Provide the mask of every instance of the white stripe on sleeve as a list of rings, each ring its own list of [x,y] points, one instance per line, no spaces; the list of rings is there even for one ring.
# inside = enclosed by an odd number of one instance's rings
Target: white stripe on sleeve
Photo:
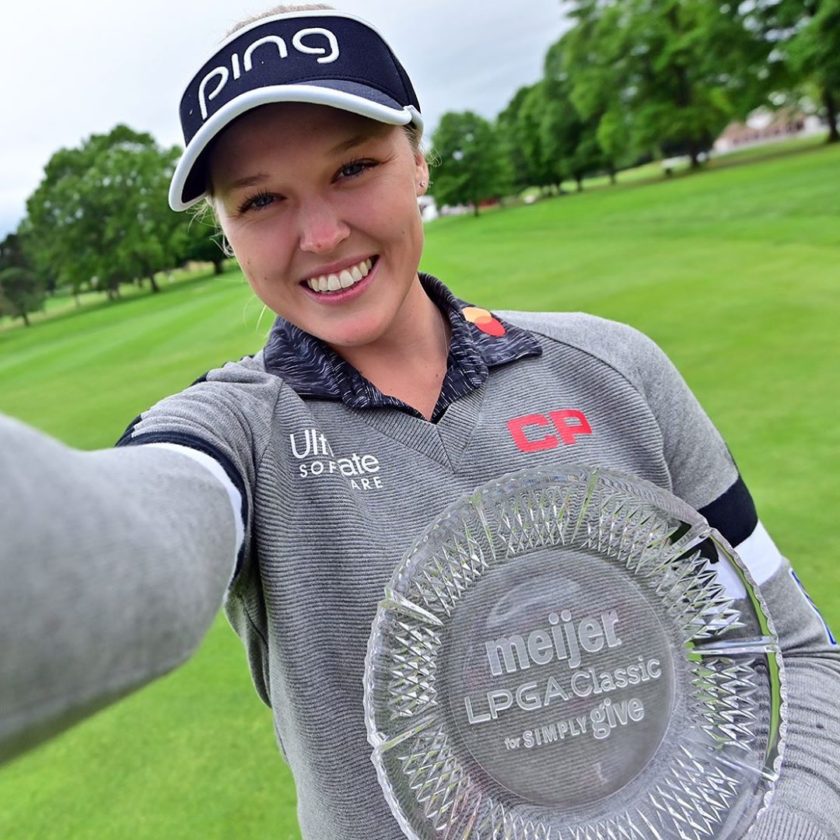
[[[761,584],[767,581],[779,568],[783,562],[783,557],[761,522],[759,521],[751,535],[734,548],[737,553],[749,570],[757,584]]]
[[[782,565],[783,557],[761,522],[759,521],[751,535],[733,548],[749,571],[756,584],[760,585],[769,579]],[[718,579],[729,596],[738,599],[744,598],[746,593],[742,583],[727,564],[719,564],[716,568]]]

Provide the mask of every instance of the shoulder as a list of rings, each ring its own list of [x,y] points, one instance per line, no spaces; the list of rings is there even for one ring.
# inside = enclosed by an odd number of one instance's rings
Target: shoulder
[[[232,387],[241,386],[245,387],[252,386],[268,385],[274,381],[279,386],[281,380],[266,371],[263,356],[263,351],[260,352],[252,356],[246,356],[236,361],[229,361],[218,367],[212,369],[197,379],[193,385],[209,382],[228,385]]]
[[[120,440],[121,445],[155,438],[166,441],[173,434],[192,435],[213,440],[236,437],[263,437],[268,433],[283,384],[282,380],[266,371],[260,354],[227,363],[202,375],[186,388],[162,399],[135,419]]]
[[[498,315],[507,321],[553,340],[584,345],[596,345],[608,342],[618,336],[637,336],[644,339],[643,334],[629,325],[584,312],[539,312],[517,311],[498,311]]]
[[[672,367],[664,352],[654,341],[637,329],[627,324],[580,312],[561,312],[555,313],[512,311],[496,313],[504,320],[541,338],[545,350],[554,347],[587,355],[605,364],[639,387],[652,378],[656,379]]]
[[[261,352],[253,356],[245,357],[237,361],[229,362],[204,374],[183,390],[167,398],[164,402],[197,400],[201,402],[215,403],[236,413],[258,416],[267,408],[274,408],[284,384],[282,379],[266,371]]]
[[[210,392],[233,400],[262,401],[268,399],[275,401],[284,384],[282,379],[266,370],[262,350],[257,355],[244,357],[237,361],[231,361],[210,370],[196,379],[191,385],[169,398],[172,399],[187,395]]]

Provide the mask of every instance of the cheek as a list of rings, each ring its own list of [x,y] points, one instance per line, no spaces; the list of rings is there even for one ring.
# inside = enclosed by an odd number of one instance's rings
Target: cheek
[[[243,274],[251,289],[258,298],[264,303],[271,306],[272,304],[269,298],[277,284],[272,281],[271,268],[273,261],[261,253],[251,244],[239,241],[230,243]]]
[[[369,217],[379,230],[387,233],[392,240],[404,243],[409,239],[414,242],[418,236],[422,239],[422,221],[415,197],[411,194],[405,199],[398,202],[384,203],[371,212]]]
[[[268,225],[251,224],[240,227],[233,227],[225,233],[239,263],[252,285],[287,267],[290,254],[290,246],[282,231],[275,229]]]

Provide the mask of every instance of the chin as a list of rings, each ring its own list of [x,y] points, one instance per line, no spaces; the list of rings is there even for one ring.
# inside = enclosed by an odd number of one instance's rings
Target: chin
[[[344,348],[349,349],[357,349],[374,343],[379,336],[378,333],[363,332],[355,330],[350,332],[335,333],[319,336],[323,341],[334,349],[339,352]]]
[[[323,341],[337,350],[343,347],[350,349],[356,349],[373,344],[383,336],[386,331],[387,325],[385,319],[374,317],[367,317],[357,315],[346,324],[337,325],[332,329],[324,329],[312,333],[317,336]]]

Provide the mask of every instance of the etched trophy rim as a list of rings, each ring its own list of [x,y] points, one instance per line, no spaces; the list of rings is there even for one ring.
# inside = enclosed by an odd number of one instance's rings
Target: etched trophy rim
[[[404,594],[418,568],[428,561],[427,548],[439,537],[446,539],[454,527],[463,524],[467,514],[481,521],[489,545],[493,547],[496,537],[488,521],[485,503],[493,493],[508,499],[521,492],[544,492],[549,488],[587,488],[587,492],[599,485],[609,485],[620,491],[632,492],[634,498],[664,517],[674,517],[687,525],[687,530],[669,544],[671,561],[709,539],[720,556],[724,557],[742,585],[761,632],[762,653],[765,657],[769,687],[769,722],[763,766],[751,769],[762,779],[764,791],[752,817],[753,823],[769,804],[782,763],[787,722],[787,700],[783,665],[774,626],[763,596],[749,571],[723,536],[695,510],[682,500],[652,483],[612,470],[585,465],[575,465],[557,469],[529,468],[512,472],[486,482],[455,500],[430,522],[395,568],[373,622],[366,653],[364,680],[364,711],[368,740],[373,749],[371,757],[386,800],[403,833],[410,838],[419,838],[417,823],[412,822],[385,762],[385,752],[423,729],[419,724],[407,727],[401,735],[390,737],[379,729],[374,698],[378,649],[384,633],[383,625],[389,613],[398,610],[414,613],[430,624],[444,623],[433,613],[406,599]],[[492,556],[496,565],[544,548],[558,547],[558,542],[548,541],[509,552],[502,559]],[[686,640],[686,659],[707,652],[703,645],[707,638],[695,635]],[[584,521],[585,509],[581,512],[576,528]],[[598,557],[603,554],[587,545]],[[542,806],[529,806],[538,812]],[[720,584],[709,584],[710,591]],[[561,542],[564,548],[572,543]]]

